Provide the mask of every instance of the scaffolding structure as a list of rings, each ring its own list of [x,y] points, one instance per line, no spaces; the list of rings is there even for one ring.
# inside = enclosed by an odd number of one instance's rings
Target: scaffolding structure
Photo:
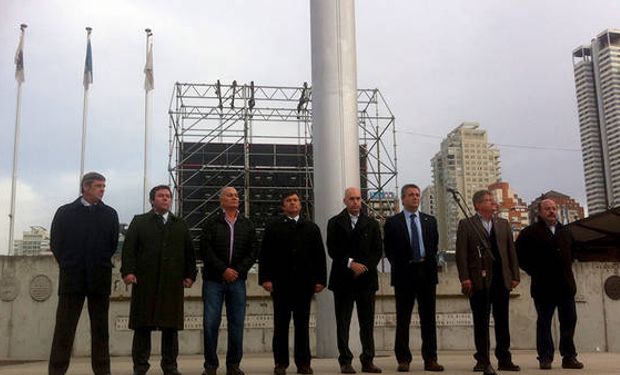
[[[222,186],[234,186],[239,192],[242,203],[240,210],[254,221],[260,232],[269,218],[279,212],[281,193],[285,190],[295,190],[299,192],[304,203],[304,212],[308,217],[313,218],[313,182],[311,96],[311,89],[306,82],[300,87],[255,86],[253,82],[241,85],[234,81],[226,86],[218,80],[215,84],[193,83],[176,83],[171,98],[169,112],[169,178],[175,192],[176,211],[188,224],[193,236],[197,236],[204,221],[219,208],[219,192]],[[381,220],[394,213],[398,206],[395,192],[398,190],[395,125],[395,119],[379,89],[359,89],[358,94],[358,109],[361,179],[362,195],[369,213]]]

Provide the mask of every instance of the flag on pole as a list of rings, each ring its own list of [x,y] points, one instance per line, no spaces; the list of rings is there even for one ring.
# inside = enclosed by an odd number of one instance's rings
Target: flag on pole
[[[150,41],[147,53],[146,63],[144,69],[145,77],[144,84],[144,88],[146,91],[150,91],[154,89],[153,61],[153,45],[152,41]]]
[[[93,78],[92,57],[92,53],[90,37],[90,30],[88,30],[87,44],[87,48],[85,62],[83,82],[84,88],[88,89],[93,82]]]
[[[16,82],[22,83],[25,81],[24,66],[23,46],[24,40],[24,27],[22,26],[19,42],[15,55],[14,60],[16,67],[15,76]]]

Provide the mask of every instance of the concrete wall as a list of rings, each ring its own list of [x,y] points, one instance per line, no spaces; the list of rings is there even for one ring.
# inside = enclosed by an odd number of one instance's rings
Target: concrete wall
[[[58,268],[52,256],[26,257],[12,257],[2,256],[0,262],[0,358],[29,359],[46,359],[49,355],[57,302]],[[610,299],[602,289],[609,275],[620,275],[620,263],[593,263],[576,263],[574,267],[578,284],[577,305],[579,319],[576,336],[576,344],[579,351],[605,351],[620,352],[620,301]],[[454,262],[441,272],[437,295],[438,345],[440,350],[473,350],[473,331],[468,300],[461,295]],[[248,283],[248,303],[244,344],[246,353],[270,352],[273,329],[271,299],[256,283],[256,274],[251,274]],[[512,346],[516,349],[534,349],[536,316],[529,292],[529,278],[522,274],[522,284],[512,293],[510,309]],[[132,332],[127,329],[130,290],[120,280],[118,260],[115,260],[112,301],[110,307],[110,350],[113,355],[130,355]],[[391,352],[395,333],[395,313],[393,290],[389,285],[389,274],[382,274],[376,307],[375,336],[377,350]],[[202,353],[202,302],[200,298],[202,284],[200,280],[186,292],[185,314],[186,318],[186,330],[180,333],[180,352],[186,354]],[[89,323],[85,307],[77,330],[74,352],[75,356],[88,356],[90,352]],[[421,344],[417,316],[414,316],[411,331],[411,346],[416,353]],[[223,319],[219,348],[226,349],[226,327]],[[314,305],[311,320],[311,336],[313,351],[316,341],[314,335]],[[154,353],[159,352],[159,334],[154,337]],[[554,318],[554,336],[558,335],[557,319]],[[351,334],[352,338],[358,334],[354,325]],[[359,344],[352,344],[352,349],[359,352]]]

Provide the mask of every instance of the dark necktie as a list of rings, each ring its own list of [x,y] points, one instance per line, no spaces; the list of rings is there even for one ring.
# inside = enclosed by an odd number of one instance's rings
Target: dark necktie
[[[410,218],[411,220],[410,228],[411,230],[411,244],[413,260],[415,262],[421,261],[420,240],[417,227],[415,220],[416,214],[411,214]]]

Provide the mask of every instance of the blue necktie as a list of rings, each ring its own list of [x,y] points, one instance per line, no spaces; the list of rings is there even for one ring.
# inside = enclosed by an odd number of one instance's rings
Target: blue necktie
[[[413,260],[415,262],[421,261],[420,240],[418,233],[417,226],[415,220],[416,214],[411,214],[410,218],[412,223],[410,224],[411,230],[411,244]]]

